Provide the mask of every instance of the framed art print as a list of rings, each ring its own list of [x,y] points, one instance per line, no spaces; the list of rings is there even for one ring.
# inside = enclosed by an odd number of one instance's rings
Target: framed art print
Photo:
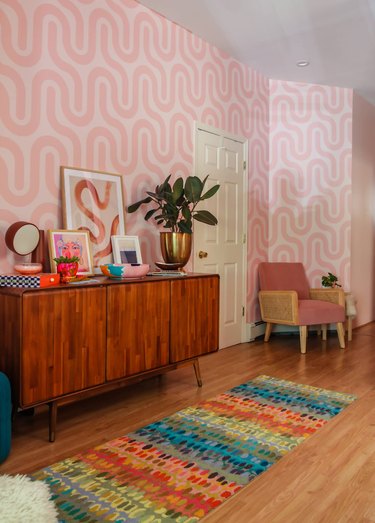
[[[80,230],[48,230],[48,242],[50,258],[51,270],[52,272],[56,272],[57,268],[54,258],[58,258],[62,256],[67,258],[71,258],[75,256],[79,258],[78,267],[78,275],[85,276],[94,275],[94,269],[90,240],[88,231]]]
[[[121,175],[97,171],[67,167],[61,167],[63,220],[64,225],[67,229],[82,230],[88,231],[92,247],[93,260],[95,272],[100,272],[99,265],[112,262],[112,254],[111,235],[125,235],[125,218],[122,179]]]
[[[142,264],[142,260],[139,241],[138,236],[128,236],[114,235],[111,237],[113,253],[114,262],[120,264],[131,263],[138,264]]]

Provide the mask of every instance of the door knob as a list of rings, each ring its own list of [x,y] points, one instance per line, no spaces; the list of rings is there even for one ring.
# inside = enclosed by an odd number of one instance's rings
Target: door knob
[[[199,251],[198,255],[200,259],[201,258],[202,260],[202,258],[206,258],[208,255],[208,253],[204,251]]]

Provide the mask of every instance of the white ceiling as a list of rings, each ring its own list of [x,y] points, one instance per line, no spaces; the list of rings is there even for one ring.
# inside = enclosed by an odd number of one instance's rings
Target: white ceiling
[[[271,78],[354,88],[362,96],[375,105],[375,0],[139,0],[140,3],[152,9],[230,54],[234,58]],[[298,60],[309,60],[310,67],[299,68],[295,65]]]

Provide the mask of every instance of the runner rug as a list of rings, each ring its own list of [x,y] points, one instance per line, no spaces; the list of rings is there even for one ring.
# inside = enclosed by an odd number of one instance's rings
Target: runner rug
[[[114,522],[149,523],[164,522],[191,523],[196,522],[233,495],[324,425],[354,400],[355,396],[299,384],[266,376],[259,376],[216,397],[185,409],[136,431],[46,468],[32,475],[34,479],[47,481],[59,512],[59,519],[65,522]]]

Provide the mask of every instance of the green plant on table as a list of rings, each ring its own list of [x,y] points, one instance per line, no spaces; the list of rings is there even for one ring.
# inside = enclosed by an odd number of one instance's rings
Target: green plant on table
[[[322,278],[321,282],[323,287],[341,287],[341,286],[338,282],[338,277],[333,274],[329,272],[328,271],[328,275],[326,275],[322,276]]]
[[[153,202],[155,208],[149,210],[145,215],[144,219],[147,221],[152,217],[158,225],[161,225],[172,232],[192,233],[192,229],[193,219],[209,225],[217,225],[217,219],[211,212],[204,210],[197,210],[196,207],[202,200],[206,200],[215,195],[221,185],[216,184],[203,193],[208,176],[202,180],[196,176],[188,176],[185,180],[181,177],[177,178],[173,185],[170,184],[171,173],[161,185],[156,186],[154,192],[147,191],[147,197],[129,206],[127,210],[130,213],[135,212],[141,205]]]

